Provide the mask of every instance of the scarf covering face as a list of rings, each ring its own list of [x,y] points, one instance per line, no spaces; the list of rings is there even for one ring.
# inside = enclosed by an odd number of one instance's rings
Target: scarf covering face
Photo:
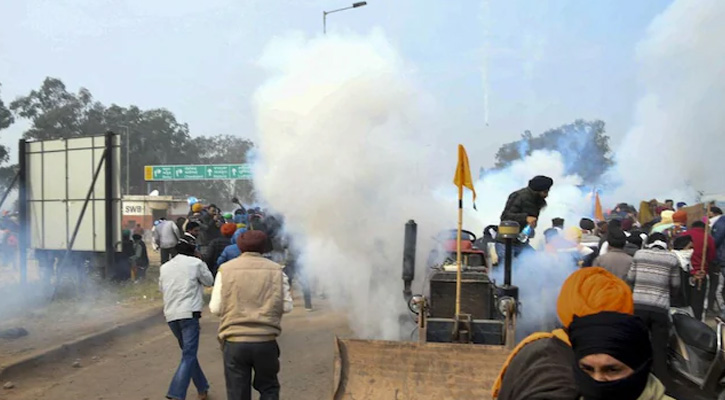
[[[575,368],[575,380],[585,400],[615,399],[620,400],[636,400],[646,387],[650,372],[652,360],[652,352],[648,329],[638,317],[614,312],[602,312],[602,313],[581,317],[575,317],[569,328],[569,336],[577,364]],[[596,381],[578,366],[578,361],[587,356],[595,354],[607,354],[625,364],[634,370],[633,374],[620,380],[604,382]]]
[[[575,316],[584,316],[605,311],[633,314],[634,310],[632,293],[628,285],[621,279],[601,267],[589,267],[580,269],[570,275],[562,286],[558,299],[557,311],[560,321],[564,327],[569,327]],[[555,338],[570,346],[569,337],[561,328],[550,332],[537,332],[522,340],[509,355],[492,387],[492,398],[497,399],[507,368],[518,352],[528,344],[540,339]]]

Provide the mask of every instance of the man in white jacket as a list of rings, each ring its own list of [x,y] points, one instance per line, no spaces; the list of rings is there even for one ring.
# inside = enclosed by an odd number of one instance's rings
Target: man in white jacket
[[[153,232],[154,244],[160,249],[161,263],[164,264],[176,255],[176,246],[182,236],[180,231],[176,223],[166,220],[166,218],[160,218],[159,223],[154,227]]]
[[[173,378],[166,396],[169,399],[184,399],[191,380],[197,388],[200,400],[206,400],[209,385],[197,359],[197,354],[199,345],[200,329],[199,319],[204,305],[203,297],[203,286],[210,287],[214,285],[214,279],[207,265],[200,259],[195,256],[196,247],[182,239],[176,247],[177,255],[172,259],[161,266],[160,270],[159,285],[164,299],[164,314],[170,328],[177,340],[182,351],[182,358]]]

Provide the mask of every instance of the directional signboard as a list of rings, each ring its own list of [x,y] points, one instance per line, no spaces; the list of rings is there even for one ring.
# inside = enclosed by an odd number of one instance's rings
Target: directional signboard
[[[252,180],[251,164],[209,164],[207,165],[173,165],[151,166],[145,166],[145,181],[179,181],[202,180]]]

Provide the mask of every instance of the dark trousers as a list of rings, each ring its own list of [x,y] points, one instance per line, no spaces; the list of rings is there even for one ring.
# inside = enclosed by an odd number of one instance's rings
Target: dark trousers
[[[699,286],[696,280],[694,286],[690,286],[690,305],[693,311],[694,316],[697,320],[701,320],[703,315],[705,299],[707,295],[707,280],[701,279]]]
[[[714,262],[709,265],[708,280],[709,278],[708,287],[708,310],[713,311],[718,310],[717,303],[716,295],[720,277],[721,271],[721,267],[718,263]]]
[[[166,249],[161,247],[160,252],[161,264],[163,264],[170,260],[172,258],[177,254],[177,252],[175,248],[170,248]]]
[[[227,400],[252,400],[252,387],[260,393],[260,400],[279,400],[280,386],[277,376],[280,368],[279,359],[280,351],[275,340],[266,342],[224,342],[223,353],[227,394]]]
[[[668,370],[667,362],[669,331],[669,318],[666,310],[659,311],[655,311],[651,309],[638,309],[635,304],[635,315],[641,318],[650,331],[653,354],[653,374],[666,386],[671,386],[671,381]]]

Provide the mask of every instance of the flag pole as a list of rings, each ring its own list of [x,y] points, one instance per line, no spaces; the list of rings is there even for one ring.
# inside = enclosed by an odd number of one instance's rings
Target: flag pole
[[[461,239],[462,239],[462,221],[463,209],[462,205],[463,201],[463,185],[458,186],[458,214],[457,237],[457,267],[456,290],[456,303],[455,307],[456,317],[460,314],[461,280],[462,268]]]

